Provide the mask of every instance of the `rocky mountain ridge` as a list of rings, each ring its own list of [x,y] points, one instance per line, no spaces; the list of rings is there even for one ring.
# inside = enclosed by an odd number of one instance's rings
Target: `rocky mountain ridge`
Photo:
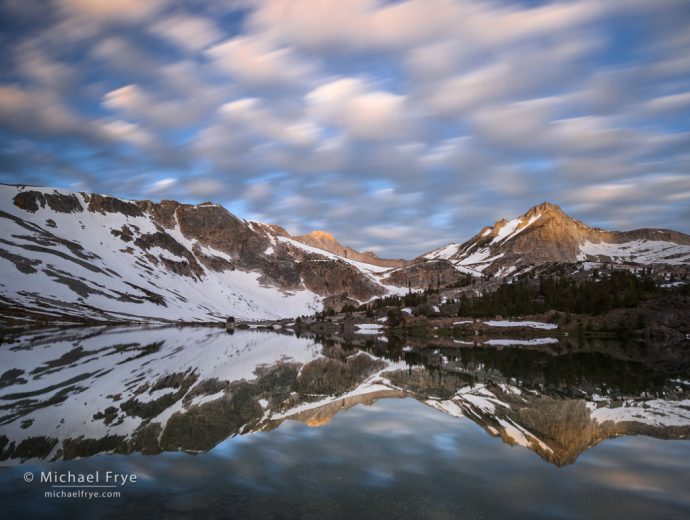
[[[469,240],[461,244],[451,244],[422,255],[425,259],[450,261],[456,268],[475,274],[487,274],[498,277],[514,276],[530,270],[535,266],[551,263],[579,263],[586,262],[610,264],[650,265],[654,264],[677,265],[690,265],[690,236],[679,232],[663,229],[641,229],[629,231],[608,231],[590,227],[566,215],[559,206],[545,202],[532,208],[524,214],[510,221],[503,219],[498,221],[492,226],[487,226]]]
[[[75,193],[58,189],[2,185],[0,189],[0,317],[15,321],[219,321],[230,315],[245,319],[272,319],[310,314],[321,309],[326,300],[336,297],[362,303],[377,297],[430,287],[454,284],[470,275],[503,278],[527,272],[536,266],[555,262],[682,266],[690,265],[690,236],[668,230],[645,229],[626,232],[610,232],[589,227],[565,215],[558,206],[544,202],[512,221],[500,220],[462,244],[451,244],[410,261],[380,258],[369,252],[361,253],[339,243],[331,234],[321,231],[293,237],[281,226],[242,220],[214,202],[193,205],[170,201],[130,201],[99,194]]]
[[[248,319],[268,319],[312,313],[320,309],[323,298],[346,293],[360,302],[397,290],[381,282],[379,275],[385,268],[346,259],[292,239],[285,230],[277,226],[246,221],[233,215],[219,205],[211,203],[191,205],[165,200],[159,203],[148,201],[128,201],[109,196],[21,186],[0,186],[0,227],[3,238],[0,244],[0,303],[3,315],[35,319],[131,321],[145,320],[200,321],[219,320],[231,315]]]

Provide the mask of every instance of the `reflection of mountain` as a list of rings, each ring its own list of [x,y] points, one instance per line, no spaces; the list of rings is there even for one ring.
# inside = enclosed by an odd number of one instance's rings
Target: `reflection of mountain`
[[[617,436],[642,434],[665,439],[686,438],[690,435],[690,400],[679,401],[649,400],[640,401],[630,400],[624,403],[586,401],[582,399],[564,399],[548,397],[507,385],[479,385],[471,389],[461,389],[449,400],[428,403],[451,414],[458,410],[479,424],[492,435],[499,436],[506,442],[523,446],[533,450],[547,461],[560,466],[573,463],[579,454],[603,440]]]
[[[274,429],[286,420],[299,420],[312,427],[327,425],[337,413],[359,404],[370,404],[379,399],[412,397],[449,415],[468,417],[507,443],[524,445],[555,465],[572,463],[581,452],[604,439],[619,435],[642,434],[663,438],[686,438],[690,433],[690,382],[670,382],[659,374],[636,378],[640,386],[622,385],[617,375],[645,373],[642,367],[607,359],[608,372],[581,374],[576,365],[588,366],[586,358],[569,357],[572,373],[546,377],[551,368],[536,351],[463,349],[454,357],[438,354],[433,368],[426,368],[415,354],[391,347],[388,359],[336,343],[320,344],[301,337],[245,331],[230,336],[215,328],[161,328],[99,328],[32,333],[4,346],[0,353],[0,459],[14,462],[69,459],[107,452],[207,451],[229,436]],[[521,355],[528,361],[520,367]]]

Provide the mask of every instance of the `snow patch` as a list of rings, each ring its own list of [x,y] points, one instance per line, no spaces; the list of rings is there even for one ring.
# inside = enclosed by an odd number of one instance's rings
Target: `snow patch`
[[[384,325],[378,324],[364,323],[366,324],[355,324],[356,329],[355,333],[360,334],[381,334],[382,332],[381,330]]]
[[[672,265],[680,265],[690,262],[690,245],[683,245],[668,241],[636,240],[623,243],[611,243],[603,242],[595,243],[588,241],[580,245],[580,251],[577,257],[578,261],[586,261],[593,257],[608,257],[618,263],[627,262],[635,262],[644,264],[653,263],[662,263]]]

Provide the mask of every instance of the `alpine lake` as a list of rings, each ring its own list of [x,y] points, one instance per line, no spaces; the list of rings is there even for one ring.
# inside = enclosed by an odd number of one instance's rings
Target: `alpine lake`
[[[690,518],[690,376],[687,364],[689,345],[650,345],[638,342],[584,341],[565,337],[513,338],[479,342],[463,337],[408,339],[369,331],[346,338],[251,330],[227,331],[214,327],[130,326],[47,329],[4,336],[0,351],[0,509],[5,519],[186,518],[430,518],[615,518],[638,519]]]

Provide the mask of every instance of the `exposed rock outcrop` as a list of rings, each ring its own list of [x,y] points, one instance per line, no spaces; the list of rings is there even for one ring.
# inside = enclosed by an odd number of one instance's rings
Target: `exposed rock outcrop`
[[[456,269],[454,265],[448,260],[430,260],[424,259],[415,263],[391,271],[385,280],[387,284],[418,289],[441,287],[457,282],[466,276],[466,275]]]
[[[301,278],[306,288],[318,294],[326,296],[340,295],[345,293],[349,296],[358,300],[367,300],[373,297],[382,295],[386,292],[384,288],[367,277],[350,264],[342,261],[306,260],[299,263],[299,270]]]
[[[14,198],[13,201],[16,206],[28,212],[35,213],[39,208],[43,208],[47,206],[54,211],[61,213],[74,213],[84,211],[82,206],[74,194],[54,193],[44,193],[37,191],[31,190],[18,193]]]

